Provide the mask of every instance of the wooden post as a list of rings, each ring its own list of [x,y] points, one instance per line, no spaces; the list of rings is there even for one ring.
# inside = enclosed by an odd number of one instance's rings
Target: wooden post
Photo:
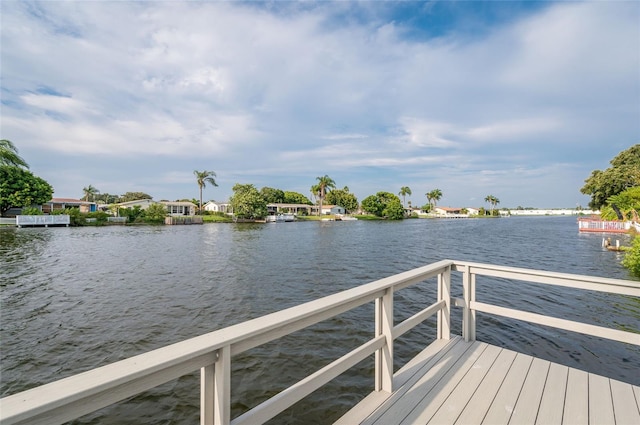
[[[214,389],[214,424],[219,425],[228,425],[230,422],[230,406],[231,402],[230,398],[231,358],[230,346],[227,345],[218,351],[218,359],[215,364]]]
[[[214,425],[214,364],[212,364],[201,368],[201,382],[200,419],[200,425]]]
[[[450,340],[450,313],[451,305],[450,286],[451,266],[447,266],[445,270],[438,275],[438,301],[443,300],[445,301],[445,307],[437,313],[437,335],[438,339]]]
[[[476,335],[476,312],[470,308],[470,303],[475,300],[475,280],[476,276],[471,274],[469,265],[465,265],[463,275],[463,292],[465,305],[463,311],[463,326],[462,328],[463,336],[466,342],[475,341]]]
[[[375,352],[375,391],[393,392],[393,337],[392,333],[393,327],[393,287],[389,287],[385,292],[384,296],[375,300],[375,336],[384,335],[386,339],[384,346]]]

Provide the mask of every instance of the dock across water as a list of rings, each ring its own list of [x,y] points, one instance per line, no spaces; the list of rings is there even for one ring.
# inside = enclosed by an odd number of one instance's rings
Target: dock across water
[[[368,358],[375,357],[371,394],[338,420],[337,424],[499,424],[640,424],[640,389],[630,383],[592,374],[484,343],[476,340],[476,314],[504,317],[604,339],[617,343],[640,346],[640,325],[632,314],[628,323],[616,323],[616,329],[495,305],[477,299],[476,286],[495,279],[565,287],[577,291],[597,291],[640,299],[640,282],[449,260],[434,263],[206,334],[0,399],[0,424],[60,424],[98,410],[195,371],[200,371],[200,421],[202,425],[225,424],[261,424],[271,419],[346,371]],[[234,356],[369,303],[373,303],[375,331],[370,339],[346,354],[235,418],[231,419],[231,363]],[[394,340],[433,316],[437,317],[437,339],[394,374]],[[398,323],[394,323],[394,293],[414,285],[430,283],[437,285],[437,301],[429,306],[416,305],[416,314]],[[451,314],[462,313],[462,335],[454,336],[451,331]],[[458,290],[452,293],[452,283]]]

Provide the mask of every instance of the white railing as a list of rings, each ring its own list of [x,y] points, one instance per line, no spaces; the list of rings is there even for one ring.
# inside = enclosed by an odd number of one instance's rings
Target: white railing
[[[200,369],[201,383],[201,424],[253,424],[265,422],[371,355],[375,354],[374,387],[376,391],[393,391],[393,340],[437,313],[437,338],[450,339],[451,306],[463,307],[462,332],[467,341],[475,339],[477,311],[503,316],[633,344],[640,345],[640,334],[575,322],[483,303],[476,300],[476,276],[488,276],[640,297],[640,283],[629,281],[497,266],[484,264],[445,260],[392,276],[358,287],[194,338],[7,397],[0,400],[0,423],[56,424],[74,419]],[[235,355],[353,309],[369,302],[375,302],[375,335],[367,342],[233,420],[230,416],[230,391],[231,359]],[[396,291],[437,276],[438,295],[436,302],[398,324],[393,323],[393,298]],[[462,272],[463,298],[451,298],[451,271]]]
[[[70,222],[70,216],[61,214],[59,215],[20,215],[16,216],[16,224],[18,227],[27,226],[41,226],[58,225],[62,225],[69,226]]]
[[[578,223],[579,231],[584,232],[604,232],[623,233],[628,231],[631,227],[631,221],[605,221],[597,219],[579,218]]]

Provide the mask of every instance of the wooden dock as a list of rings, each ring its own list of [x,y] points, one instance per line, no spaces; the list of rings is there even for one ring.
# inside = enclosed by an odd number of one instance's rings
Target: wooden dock
[[[490,285],[496,279],[563,287],[578,291],[595,291],[640,299],[640,282],[451,260],[444,260],[417,268],[148,352],[0,399],[0,424],[61,424],[126,399],[200,369],[200,425],[252,425],[265,423],[354,366],[373,356],[372,393],[337,421],[339,425],[370,424],[388,425],[411,424],[603,424],[640,425],[640,389],[636,386],[476,341],[476,317],[478,313],[508,318],[605,339],[614,343],[640,347],[640,326],[631,314],[627,322],[606,327],[548,315],[543,311],[531,312],[479,301],[476,285]],[[373,307],[374,332],[370,339],[235,418],[231,418],[231,359],[238,354],[370,303]],[[394,341],[432,316],[437,316],[436,340],[394,374]],[[437,301],[430,305],[416,305],[416,313],[397,324],[394,320],[394,294],[411,286],[424,284],[437,286]],[[462,336],[451,334],[451,313],[461,315]],[[452,285],[461,296],[452,296]]]
[[[464,424],[640,424],[640,387],[604,377],[477,341],[465,342],[460,336],[449,340],[436,340],[394,375],[394,393],[373,392],[333,425]]]

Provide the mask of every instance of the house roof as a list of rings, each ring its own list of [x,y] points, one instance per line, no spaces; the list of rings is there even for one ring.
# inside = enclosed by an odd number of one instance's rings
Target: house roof
[[[55,203],[76,204],[95,204],[95,202],[84,201],[82,200],[71,198],[53,198],[48,202],[51,203]]]
[[[191,202],[187,201],[160,201],[160,203],[165,205],[180,206],[185,206],[196,207],[196,205]]]
[[[115,204],[116,205],[120,206],[133,205],[143,203],[147,203],[151,204],[156,202],[151,199],[140,199],[138,200],[128,201]]]

